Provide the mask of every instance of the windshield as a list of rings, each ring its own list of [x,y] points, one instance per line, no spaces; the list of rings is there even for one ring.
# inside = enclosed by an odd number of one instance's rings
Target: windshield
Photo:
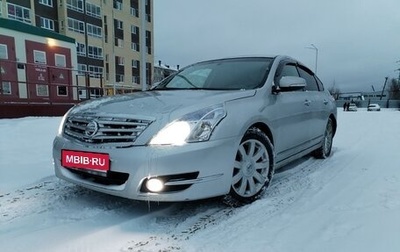
[[[262,86],[269,72],[273,59],[274,58],[236,58],[234,59],[228,59],[204,62],[203,62],[186,67],[174,75],[169,77],[160,83],[155,89],[207,89],[226,90],[249,89],[253,89]]]

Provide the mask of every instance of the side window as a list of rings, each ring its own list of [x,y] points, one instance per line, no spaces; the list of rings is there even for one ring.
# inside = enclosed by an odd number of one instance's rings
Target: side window
[[[299,65],[298,71],[299,69],[300,77],[301,77],[305,79],[307,84],[306,89],[308,91],[318,91],[318,87],[315,77],[314,79],[314,75],[310,73],[300,66]]]
[[[295,65],[291,64],[288,64],[284,66],[281,73],[280,77],[287,76],[293,76],[298,77],[299,75],[299,74]]]
[[[282,68],[282,69],[277,71],[275,77],[275,83],[278,85],[279,82],[282,77],[287,76],[292,76],[299,77],[299,73],[298,72],[295,64],[290,63],[286,63]]]
[[[314,77],[316,78],[319,90],[320,91],[324,91],[324,87],[323,84],[317,76]]]

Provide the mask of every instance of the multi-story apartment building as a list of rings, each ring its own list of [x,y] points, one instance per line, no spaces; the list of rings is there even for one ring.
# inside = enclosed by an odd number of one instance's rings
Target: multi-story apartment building
[[[105,88],[108,93],[112,94],[134,89],[142,89],[140,81],[140,64],[146,64],[146,85],[151,85],[154,57],[153,21],[152,23],[153,5],[153,0],[145,0],[145,17],[141,16],[139,12],[141,0],[0,0],[0,17],[15,20],[56,32],[75,39],[77,52],[76,80],[78,85],[82,83],[87,86]],[[140,40],[141,29],[145,29],[145,59],[142,59]],[[145,27],[141,27],[142,22],[141,18],[145,18]]]

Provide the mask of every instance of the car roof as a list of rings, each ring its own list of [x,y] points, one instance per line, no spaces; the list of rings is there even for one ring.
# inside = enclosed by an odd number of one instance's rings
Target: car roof
[[[305,65],[300,62],[298,60],[286,55],[281,55],[263,54],[248,54],[244,55],[238,55],[223,57],[217,58],[213,58],[206,60],[202,60],[195,63],[193,64],[195,64],[203,62],[215,61],[224,60],[234,59],[259,58],[265,58],[276,59],[280,61],[283,60],[290,60],[295,61],[303,65]]]
[[[194,63],[188,65],[181,69],[195,65],[204,63],[216,61],[220,61],[233,59],[238,59],[265,58],[272,59],[277,62],[286,61],[294,62],[306,68],[311,72],[316,75],[308,66],[304,64],[300,61],[292,57],[285,55],[278,55],[258,54],[250,54],[246,55],[228,56],[227,57],[213,58],[206,60],[201,60]]]

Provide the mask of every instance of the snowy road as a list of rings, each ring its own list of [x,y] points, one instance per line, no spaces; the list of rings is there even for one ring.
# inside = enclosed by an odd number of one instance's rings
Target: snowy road
[[[339,127],[334,143],[333,156],[326,160],[317,160],[311,157],[304,158],[290,165],[275,175],[272,185],[259,201],[240,208],[229,208],[216,199],[185,203],[151,204],[123,199],[91,191],[54,178],[51,162],[51,143],[60,118],[42,118],[0,119],[0,251],[277,251],[400,251],[400,157],[397,152],[400,146],[400,111],[386,110],[379,112],[368,112],[362,110],[354,113],[339,111]]]

